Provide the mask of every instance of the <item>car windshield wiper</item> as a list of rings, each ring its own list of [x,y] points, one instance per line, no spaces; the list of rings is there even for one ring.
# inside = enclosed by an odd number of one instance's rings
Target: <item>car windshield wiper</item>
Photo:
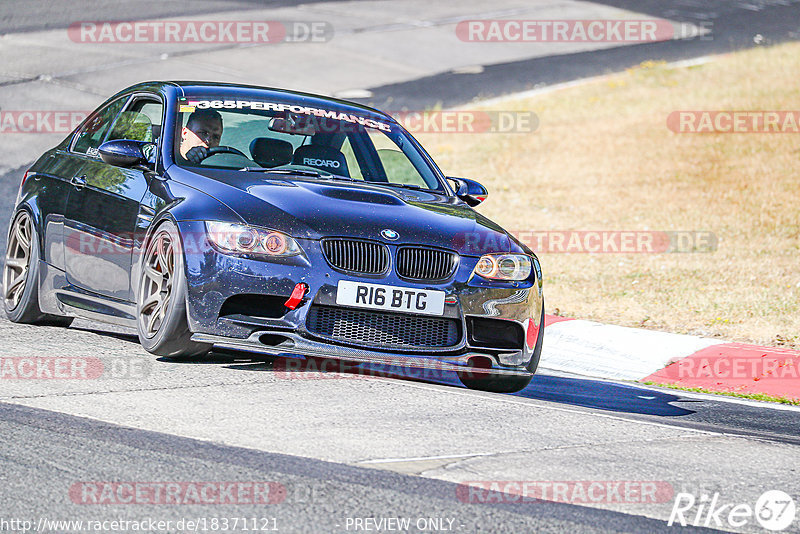
[[[311,177],[326,178],[333,175],[327,173],[325,174],[316,171],[281,169],[276,169],[257,167],[246,167],[239,170],[241,171],[250,172],[261,172],[269,174],[289,175],[306,176]]]
[[[372,182],[377,184],[382,185],[407,189],[425,191],[432,191],[430,188],[424,187],[418,185],[412,184],[397,183],[387,182]]]
[[[261,172],[267,174],[290,175],[317,178],[325,180],[335,180],[353,182],[361,182],[361,180],[357,180],[353,178],[329,173],[324,173],[316,171],[306,170],[276,169],[256,167],[245,167],[240,171]]]

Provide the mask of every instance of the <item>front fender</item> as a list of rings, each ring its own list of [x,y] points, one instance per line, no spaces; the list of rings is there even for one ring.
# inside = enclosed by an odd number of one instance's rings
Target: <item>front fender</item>
[[[197,189],[177,181],[154,176],[150,180],[148,191],[142,201],[138,218],[131,270],[131,283],[135,301],[137,297],[141,275],[141,264],[147,244],[155,231],[163,221],[170,220],[180,229],[180,222],[212,220],[231,222],[243,222],[237,213],[213,197]],[[205,234],[190,236],[194,243],[200,243],[205,238]],[[185,250],[187,236],[181,235],[181,251]]]

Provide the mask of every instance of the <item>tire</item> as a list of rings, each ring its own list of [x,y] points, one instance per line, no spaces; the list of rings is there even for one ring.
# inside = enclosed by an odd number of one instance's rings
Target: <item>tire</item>
[[[487,373],[459,372],[458,376],[463,385],[470,389],[498,393],[514,393],[520,391],[529,385],[538,367],[542,347],[544,328],[544,303],[542,303],[541,320],[536,343],[531,360],[528,365],[527,370],[533,374],[530,376],[512,376]]]
[[[3,302],[5,313],[9,320],[16,323],[68,327],[74,318],[42,313],[38,303],[39,256],[39,245],[37,232],[32,218],[28,211],[23,209],[18,212],[12,220],[9,230],[5,260],[3,270]]]
[[[175,224],[167,220],[159,225],[145,244],[139,271],[139,283],[137,287],[137,329],[140,342],[147,351],[154,354],[178,360],[196,359],[209,352],[212,346],[191,341],[192,333],[189,328],[187,319],[186,300],[187,291],[184,259],[179,232]]]
[[[531,381],[533,376],[511,376],[486,373],[459,372],[458,376],[463,385],[470,389],[498,393],[513,393],[523,390]]]

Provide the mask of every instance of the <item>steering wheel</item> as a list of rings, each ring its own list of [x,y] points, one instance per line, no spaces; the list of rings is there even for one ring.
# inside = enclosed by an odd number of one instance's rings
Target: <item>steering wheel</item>
[[[229,146],[217,146],[208,149],[208,157],[218,154],[225,153],[229,153],[239,155],[246,158],[248,157],[244,153],[237,149]]]

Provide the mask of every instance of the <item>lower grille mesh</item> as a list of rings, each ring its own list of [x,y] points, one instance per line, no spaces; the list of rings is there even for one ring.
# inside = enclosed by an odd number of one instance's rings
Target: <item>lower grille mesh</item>
[[[370,311],[336,307],[315,305],[310,309],[307,321],[308,331],[339,341],[379,348],[384,347],[403,348],[448,347],[456,345],[459,340],[459,322],[451,319]]]

